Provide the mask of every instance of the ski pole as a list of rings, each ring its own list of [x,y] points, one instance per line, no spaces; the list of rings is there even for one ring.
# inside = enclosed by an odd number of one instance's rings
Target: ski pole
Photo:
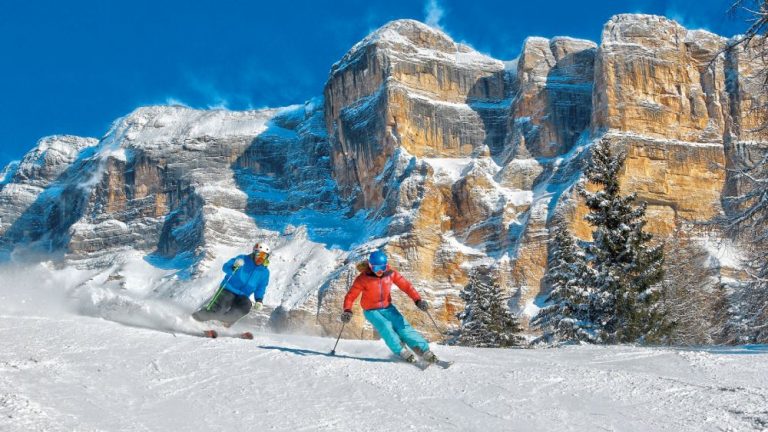
[[[335,344],[331,352],[330,351],[330,355],[335,355],[335,350],[337,346],[341,336],[346,323],[347,322],[343,322],[342,325],[341,329],[338,336]]]
[[[440,330],[432,316],[429,310],[427,310],[425,311],[432,322],[434,326],[438,332],[441,336],[443,344],[447,344],[447,342],[445,336],[441,330]]]

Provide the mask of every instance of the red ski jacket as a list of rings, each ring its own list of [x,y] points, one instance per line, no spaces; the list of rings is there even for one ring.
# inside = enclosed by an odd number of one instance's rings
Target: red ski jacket
[[[367,262],[363,270],[361,264],[357,267],[363,271],[357,277],[346,295],[344,301],[344,311],[351,310],[353,303],[362,292],[362,297],[360,302],[363,309],[367,310],[374,309],[379,309],[389,307],[391,303],[391,290],[393,283],[402,291],[406,293],[415,303],[421,299],[418,293],[414,288],[412,284],[399,273],[388,265],[387,269],[381,277],[377,277],[368,267]]]

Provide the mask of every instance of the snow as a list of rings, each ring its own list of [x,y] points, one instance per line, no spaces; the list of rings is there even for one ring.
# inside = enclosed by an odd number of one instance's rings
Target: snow
[[[533,191],[529,191],[503,187],[494,179],[501,169],[490,157],[472,158],[469,164],[462,171],[461,176],[468,176],[485,177],[491,189],[474,188],[473,192],[479,201],[483,202],[486,208],[496,211],[501,210],[505,205],[520,206],[528,205],[533,202],[534,195]]]
[[[704,247],[711,257],[717,261],[718,266],[734,269],[741,269],[744,265],[745,259],[742,252],[738,248],[732,241],[725,239],[720,239],[709,236],[699,239],[700,244]]]
[[[368,96],[362,97],[350,105],[343,107],[341,113],[339,114],[345,118],[354,118],[363,115],[370,116],[374,111],[373,107],[379,102],[379,98],[384,95],[387,88],[387,84],[382,84],[377,89]],[[355,123],[363,123],[360,125],[356,124],[355,127],[366,126],[369,121],[373,119],[369,118],[365,118],[365,120],[361,119]]]
[[[361,212],[352,217],[348,217],[343,210],[324,212],[305,208],[295,211],[290,215],[259,215],[254,218],[260,227],[283,233],[287,229],[291,229],[295,226],[300,226],[312,241],[325,245],[330,249],[340,249],[349,250],[359,243],[364,243],[371,231],[366,226],[365,214]]]
[[[69,135],[53,135],[39,139],[36,146],[23,157],[22,163],[34,165],[41,165],[45,163],[45,159],[51,152],[54,158],[64,159],[65,158],[71,159],[82,149],[96,144],[98,141],[92,138],[87,138]]]
[[[654,137],[633,132],[628,132],[624,131],[620,132],[616,131],[610,131],[604,135],[609,139],[628,138],[640,140],[644,142],[656,144],[664,146],[673,146],[694,147],[701,148],[722,149],[724,143],[720,142],[697,142],[676,140],[676,139]]]
[[[115,121],[110,130],[99,144],[99,152],[108,154],[124,146],[124,141],[129,141],[134,148],[151,149],[162,149],[184,145],[188,150],[201,143],[188,142],[196,138],[215,137],[220,138],[244,136],[256,136],[267,129],[268,122],[278,112],[285,112],[295,107],[249,111],[230,111],[222,109],[206,110],[199,110],[178,106],[148,106],[139,108],[128,115]]]
[[[533,202],[533,191],[515,190],[510,190],[505,188],[501,188],[502,192],[506,199],[506,203],[511,204],[517,206],[521,206],[529,204]]]
[[[5,180],[10,182],[12,177],[17,176],[17,181],[43,188],[55,181],[57,177],[64,173],[71,163],[86,153],[86,149],[93,147],[99,142],[95,139],[66,135],[55,135],[41,138],[33,149],[26,153],[19,163],[9,165],[4,174]]]
[[[550,45],[549,44],[551,39],[539,36],[529,36],[525,38],[523,42],[523,46],[530,44]]]
[[[701,349],[646,348],[627,346],[575,346],[553,349],[480,349],[432,345],[439,357],[457,361],[448,371],[433,367],[425,371],[393,360],[382,341],[340,340],[335,357],[328,356],[335,339],[259,332],[253,341],[231,338],[207,339],[191,336],[200,327],[179,318],[176,330],[154,329],[151,321],[129,325],[75,314],[66,306],[62,290],[50,284],[19,290],[0,285],[0,300],[4,305],[0,326],[3,349],[0,353],[0,430],[12,432],[32,430],[59,431],[116,431],[303,430],[324,431],[353,430],[486,431],[490,430],[561,431],[607,430],[654,431],[764,430],[768,417],[764,408],[768,392],[768,345]],[[5,283],[23,279],[5,272],[0,276]],[[164,305],[146,303],[141,308],[151,311]],[[76,284],[79,278],[70,273],[67,285]]]
[[[518,57],[512,60],[502,62],[504,63],[505,70],[508,74],[513,75],[517,75],[518,68],[519,64],[519,55]]]
[[[337,62],[331,67],[332,73],[337,73],[360,59],[360,54],[364,52],[368,46],[374,45],[378,48],[389,49],[389,54],[395,59],[402,57],[408,61],[419,60],[433,60],[452,63],[457,67],[466,68],[494,69],[503,70],[505,65],[500,61],[492,58],[455,42],[446,34],[417,21],[408,19],[403,19],[390,22],[373,32],[356,44]],[[441,48],[426,48],[410,39],[405,35],[414,30],[428,35],[440,41]]]
[[[536,302],[536,299],[534,299],[529,301],[525,304],[523,309],[522,314],[530,319],[536,316],[539,312],[541,308]]]
[[[284,231],[284,235],[279,238],[276,243],[272,244],[273,252],[270,258],[270,285],[264,300],[265,305],[282,306],[288,309],[294,309],[306,302],[308,298],[317,293],[320,288],[329,278],[329,274],[337,269],[347,255],[340,249],[328,249],[321,244],[308,240],[305,226],[294,227],[290,226]]]
[[[118,160],[124,162],[128,162],[128,151],[124,148],[108,148],[100,153],[101,158],[105,159],[110,157]]]
[[[0,173],[0,185],[7,183],[5,182],[9,182],[15,173],[19,165],[20,161],[11,161]]]
[[[691,29],[686,32],[685,43],[688,44],[698,41],[715,40],[720,43],[725,44],[728,39],[704,29]]]
[[[433,105],[461,110],[469,113],[473,113],[479,116],[476,111],[480,110],[501,109],[503,110],[510,109],[514,100],[512,98],[493,100],[470,100],[466,102],[458,102],[435,99],[433,94],[406,86],[388,78],[387,82],[380,87],[371,97],[378,97],[384,89],[399,89],[405,92],[410,99]],[[368,105],[362,107],[367,109]],[[361,111],[357,107],[356,110]]]
[[[99,223],[97,226],[105,230],[117,230],[127,232],[129,232],[129,228],[127,224],[121,221],[114,219],[109,219]]]
[[[465,173],[468,166],[472,163],[473,159],[471,158],[421,158],[420,160],[435,168],[435,177],[447,179],[452,184],[459,180]]]
[[[467,256],[481,256],[484,254],[479,250],[471,247],[463,243],[456,239],[453,231],[447,231],[442,234],[443,242],[440,247],[441,251],[459,252]]]
[[[593,47],[597,48],[597,44],[593,41],[585,39],[575,38],[568,36],[556,36],[551,39],[551,43],[565,42],[575,44],[579,44]]]

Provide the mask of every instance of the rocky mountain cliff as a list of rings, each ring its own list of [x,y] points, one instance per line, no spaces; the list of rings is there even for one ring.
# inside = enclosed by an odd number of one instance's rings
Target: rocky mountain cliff
[[[273,243],[273,278],[266,299],[268,317],[277,328],[336,333],[341,300],[355,273],[354,264],[374,247],[385,247],[395,264],[436,307],[435,317],[448,327],[456,324],[455,314],[463,307],[458,295],[472,267],[492,264],[514,311],[527,319],[536,312],[543,294],[550,223],[555,214],[568,218],[578,236],[588,240],[591,231],[582,218],[586,211],[574,192],[591,142],[605,139],[629,152],[622,185],[649,203],[649,229],[659,238],[687,236],[709,249],[721,278],[739,279],[738,245],[724,234],[720,224],[731,212],[723,199],[743,187],[729,171],[768,149],[768,133],[758,127],[763,119],[754,108],[768,102],[761,85],[761,58],[745,46],[725,53],[727,39],[699,30],[691,31],[664,17],[620,14],[605,24],[600,44],[564,37],[526,39],[518,58],[507,62],[490,58],[417,21],[396,20],[370,34],[332,67],[322,96],[297,107],[238,112],[163,106],[141,108],[116,122],[101,140],[64,136],[44,138],[21,162],[7,167],[0,176],[0,245],[3,260],[41,259],[89,273],[85,285],[135,298],[172,298],[189,311],[213,288],[220,263],[260,239]],[[401,296],[395,300],[418,328],[430,329],[432,324]],[[345,331],[347,337],[369,337],[373,334],[359,313]]]

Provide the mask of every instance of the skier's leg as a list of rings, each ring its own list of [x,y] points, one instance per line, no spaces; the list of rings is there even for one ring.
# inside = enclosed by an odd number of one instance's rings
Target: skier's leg
[[[231,306],[227,312],[223,315],[221,320],[228,326],[230,326],[249,313],[252,306],[250,299],[246,296],[236,295],[231,304]]]
[[[198,321],[204,321],[211,320],[214,315],[221,307],[220,301],[221,297],[225,290],[223,286],[219,286],[214,294],[208,299],[203,304],[199,309],[192,314],[193,318]]]
[[[402,349],[401,340],[400,338],[394,330],[389,320],[383,316],[381,308],[376,310],[367,310],[363,312],[367,320],[371,323],[394,354],[399,355]]]
[[[235,294],[225,289],[217,292],[211,300],[198,311],[193,314],[194,318],[199,321],[222,320],[222,319],[230,308],[235,297]]]
[[[416,331],[393,305],[381,311],[382,313],[391,323],[394,330],[403,341],[412,349],[421,355],[429,350],[429,345],[427,340],[417,331]]]

